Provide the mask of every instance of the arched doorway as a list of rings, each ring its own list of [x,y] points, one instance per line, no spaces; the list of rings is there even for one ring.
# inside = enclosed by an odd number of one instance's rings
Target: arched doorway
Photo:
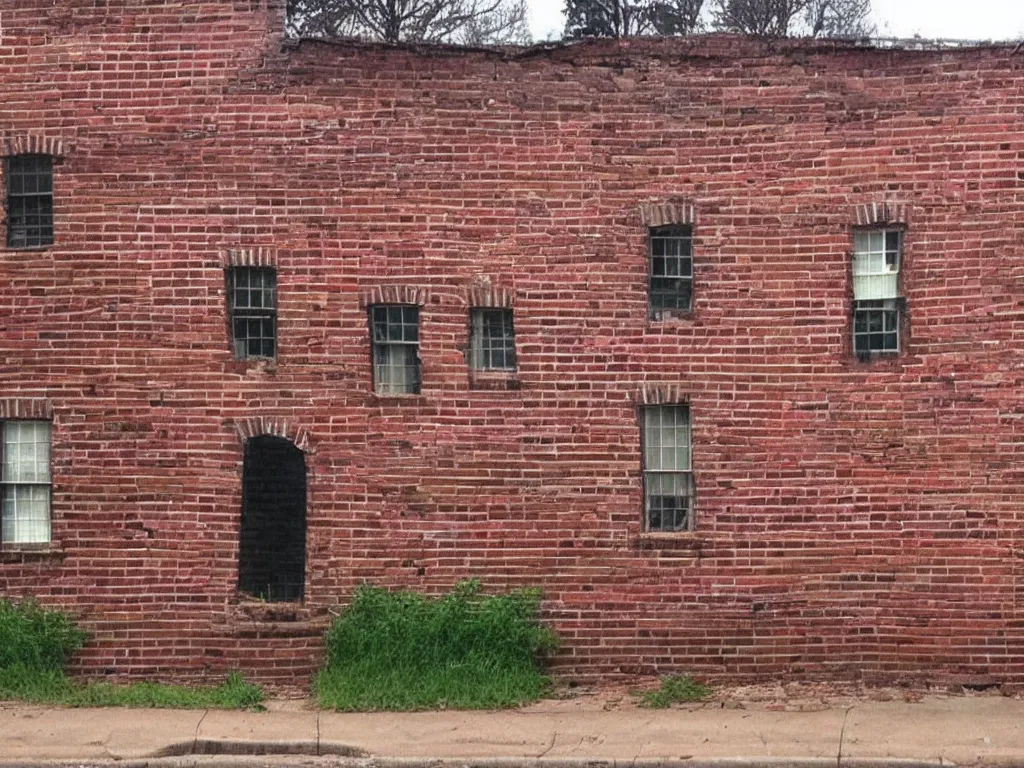
[[[264,435],[250,438],[245,442],[239,558],[239,590],[255,597],[270,601],[298,601],[303,598],[305,573],[306,527],[306,466],[304,453],[286,439]]]

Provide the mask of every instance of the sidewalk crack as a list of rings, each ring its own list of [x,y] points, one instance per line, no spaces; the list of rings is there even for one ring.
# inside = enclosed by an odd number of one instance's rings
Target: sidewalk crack
[[[321,714],[318,710],[316,721],[317,732],[316,751],[317,756],[321,756],[321,730],[320,728]]]
[[[192,754],[195,754],[198,746],[198,741],[200,729],[202,723],[209,712],[209,709],[205,709],[203,714],[196,726],[195,730],[192,750]]]
[[[536,759],[542,758],[550,752],[554,745],[557,738],[557,731],[553,731],[550,744],[548,746]]]
[[[837,758],[837,768],[841,768],[843,743],[846,725],[850,713],[856,706],[850,706],[845,711],[840,734]]]

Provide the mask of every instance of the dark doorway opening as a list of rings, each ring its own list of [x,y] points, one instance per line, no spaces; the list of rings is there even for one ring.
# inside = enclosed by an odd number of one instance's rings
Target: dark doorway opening
[[[239,562],[239,589],[255,597],[271,601],[297,601],[302,599],[304,590],[306,535],[306,470],[304,454],[289,441],[273,436],[259,436],[248,440],[245,444]]]

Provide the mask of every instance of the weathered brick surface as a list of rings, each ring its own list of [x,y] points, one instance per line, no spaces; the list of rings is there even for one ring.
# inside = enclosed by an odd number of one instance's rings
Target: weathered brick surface
[[[281,48],[278,9],[263,1],[19,0],[0,9],[0,135],[11,147],[45,146],[56,152],[56,245],[39,251],[0,250],[0,398],[54,414],[54,553],[0,551],[0,592],[70,607],[93,633],[78,671],[185,678],[240,667],[276,683],[299,680],[316,662],[323,616],[362,581],[436,590],[473,575],[492,588],[537,584],[546,590],[545,614],[566,640],[557,668],[588,677],[679,670],[737,679],[778,675],[1024,680],[1024,408],[1020,394],[1024,370],[1024,56],[999,47],[953,52],[896,52],[722,39],[596,43],[514,56],[307,43]],[[235,595],[242,438],[266,430],[302,437],[310,471],[306,604],[297,608],[249,605]],[[850,359],[850,228],[877,203],[908,221],[903,277],[909,315],[905,352],[895,361],[859,363]],[[643,536],[637,404],[667,397],[690,400],[699,519],[694,534]],[[380,290],[412,291],[422,303],[423,396],[381,400],[372,395],[365,298]],[[276,259],[280,300],[277,365],[233,361],[226,334],[223,268],[236,258]],[[695,218],[695,309],[691,317],[658,323],[647,320],[644,218],[682,213]],[[476,290],[514,306],[521,390],[471,390],[466,368],[467,300]]]

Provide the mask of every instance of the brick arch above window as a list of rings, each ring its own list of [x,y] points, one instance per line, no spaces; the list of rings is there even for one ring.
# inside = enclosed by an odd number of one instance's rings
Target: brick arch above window
[[[465,299],[468,306],[476,308],[493,308],[510,309],[514,307],[515,299],[515,291],[509,287],[487,285],[474,285],[466,288]]]
[[[856,205],[853,209],[851,218],[855,226],[864,227],[894,225],[909,225],[910,211],[910,204],[890,201],[882,201]]]
[[[305,428],[297,425],[283,418],[265,417],[248,417],[234,421],[235,430],[240,442],[244,445],[247,440],[260,436],[271,436],[283,438],[295,445],[301,451],[308,452],[310,448],[310,432]]]
[[[224,268],[235,267],[277,267],[277,249],[269,247],[258,247],[246,249],[229,249],[222,254],[222,260]]]
[[[686,201],[662,201],[658,202],[645,202],[640,205],[640,212],[643,225],[648,228],[677,225],[693,225],[695,221],[695,207],[693,203]]]
[[[51,401],[45,399],[7,398],[0,398],[0,420],[13,420],[17,419],[32,420],[51,420],[53,416],[53,407]]]
[[[40,154],[61,157],[65,152],[65,141],[62,137],[50,136],[35,133],[6,136],[0,143],[0,150],[7,156],[34,154]]]
[[[690,397],[682,384],[666,384],[648,383],[642,385],[635,395],[636,400],[639,405],[684,405],[689,403]]]
[[[361,306],[365,308],[376,305],[395,304],[422,306],[426,305],[430,298],[430,291],[426,288],[396,285],[390,286],[378,286],[361,291],[360,296]]]

